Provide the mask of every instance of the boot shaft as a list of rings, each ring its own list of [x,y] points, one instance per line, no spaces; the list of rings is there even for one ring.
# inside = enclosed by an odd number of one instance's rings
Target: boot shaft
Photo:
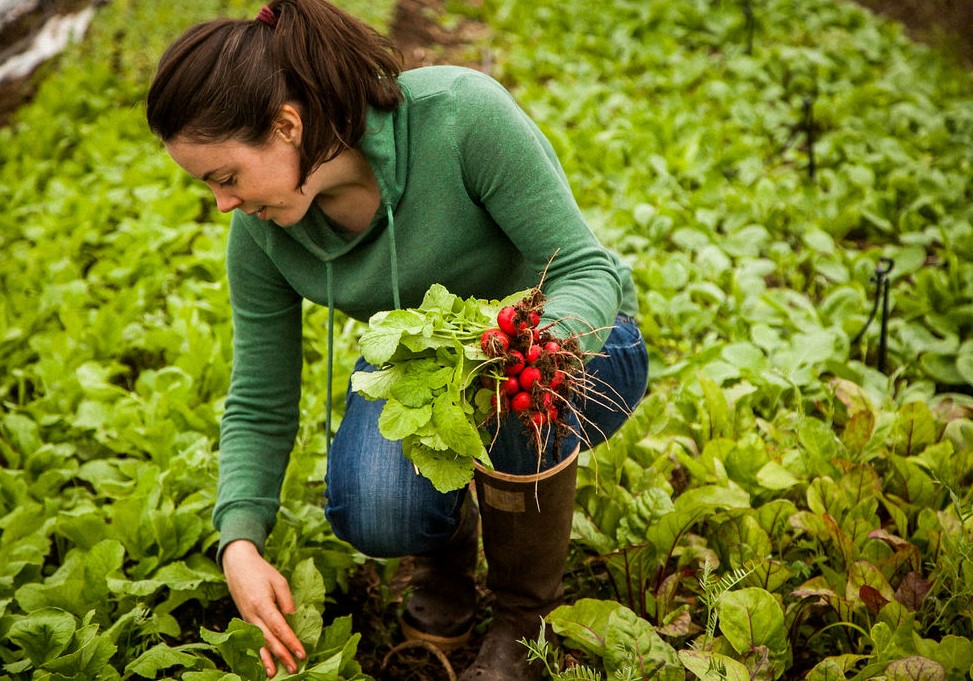
[[[537,628],[537,618],[551,610],[562,595],[562,578],[568,552],[574,507],[578,450],[553,468],[535,475],[515,476],[477,468],[474,478],[481,514],[484,552],[488,565],[487,585],[504,608],[530,614],[533,628]]]

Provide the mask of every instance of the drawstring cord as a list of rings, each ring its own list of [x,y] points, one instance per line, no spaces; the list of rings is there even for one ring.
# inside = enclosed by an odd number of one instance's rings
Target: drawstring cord
[[[328,350],[326,380],[326,420],[325,424],[326,432],[326,454],[330,452],[332,437],[333,375],[334,341],[334,305],[333,282],[333,265],[329,259],[326,263],[327,302],[328,310],[327,342]],[[392,286],[393,302],[395,309],[401,309],[396,244],[394,229],[394,219],[391,205],[386,204],[390,242],[390,265],[392,280]]]
[[[399,282],[396,243],[394,227],[394,219],[391,204],[386,204],[387,215],[388,219],[388,228],[390,239],[390,258],[392,285],[393,303],[395,309],[401,309],[399,293]]]
[[[328,316],[327,339],[328,350],[326,380],[327,380],[326,393],[326,454],[330,452],[332,432],[332,387],[333,367],[334,319],[333,282],[333,268],[330,260],[326,264],[327,291],[328,295]]]

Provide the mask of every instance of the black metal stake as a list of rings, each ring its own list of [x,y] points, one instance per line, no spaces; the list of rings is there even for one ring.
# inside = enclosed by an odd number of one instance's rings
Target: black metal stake
[[[860,341],[881,307],[882,313],[880,324],[879,353],[877,365],[880,372],[885,373],[887,360],[887,346],[889,307],[889,291],[890,283],[888,277],[894,266],[894,259],[883,257],[878,260],[872,280],[876,282],[875,299],[871,312],[863,327],[851,342],[853,346]]]
[[[890,283],[887,275],[892,269],[894,262],[890,259],[885,259],[888,268],[884,270],[881,277],[879,286],[881,286],[883,299],[879,346],[878,368],[881,373],[886,373],[886,362],[887,356],[888,334],[889,300],[889,287]]]
[[[746,55],[752,55],[753,51],[753,44],[755,28],[755,18],[753,8],[752,0],[744,0],[743,5],[743,10],[745,17],[745,28],[747,36],[746,49]]]

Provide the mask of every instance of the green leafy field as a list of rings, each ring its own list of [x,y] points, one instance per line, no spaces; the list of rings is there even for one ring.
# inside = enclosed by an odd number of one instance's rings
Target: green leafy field
[[[554,142],[594,230],[633,263],[643,308],[639,320],[652,352],[651,392],[622,433],[583,458],[566,603],[549,617],[564,643],[559,653],[535,644],[555,678],[966,679],[973,665],[973,273],[973,92],[970,76],[853,5],[831,0],[608,0],[600,4],[487,0],[475,7],[452,0],[444,23],[469,15],[490,25],[492,35],[470,48],[514,94]],[[185,25],[227,12],[247,16],[254,8],[236,0],[116,1],[100,9],[92,33],[48,74],[38,96],[0,136],[0,549],[0,679],[260,678],[259,631],[236,619],[214,557],[216,537],[209,520],[215,493],[218,423],[229,376],[231,331],[222,263],[228,217],[170,161],[145,128],[142,101],[159,52]],[[325,311],[308,307],[303,426],[285,484],[283,510],[267,551],[291,579],[301,608],[294,619],[312,659],[297,679],[366,679],[351,618],[326,616],[364,558],[333,537],[318,507],[323,479]],[[345,387],[361,328],[341,318],[335,387]],[[342,3],[384,29],[392,12],[389,3]],[[585,666],[565,670],[564,651]],[[887,316],[876,293],[887,283]]]

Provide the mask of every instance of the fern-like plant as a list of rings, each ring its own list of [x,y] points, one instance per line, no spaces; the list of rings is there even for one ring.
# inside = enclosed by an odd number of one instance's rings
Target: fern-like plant
[[[700,599],[707,608],[707,622],[703,644],[699,646],[698,641],[691,644],[701,650],[707,650],[715,637],[718,620],[718,603],[723,595],[749,576],[754,570],[754,566],[745,566],[734,570],[730,573],[717,578],[714,573],[714,565],[709,561],[705,561],[699,582],[703,592]]]

